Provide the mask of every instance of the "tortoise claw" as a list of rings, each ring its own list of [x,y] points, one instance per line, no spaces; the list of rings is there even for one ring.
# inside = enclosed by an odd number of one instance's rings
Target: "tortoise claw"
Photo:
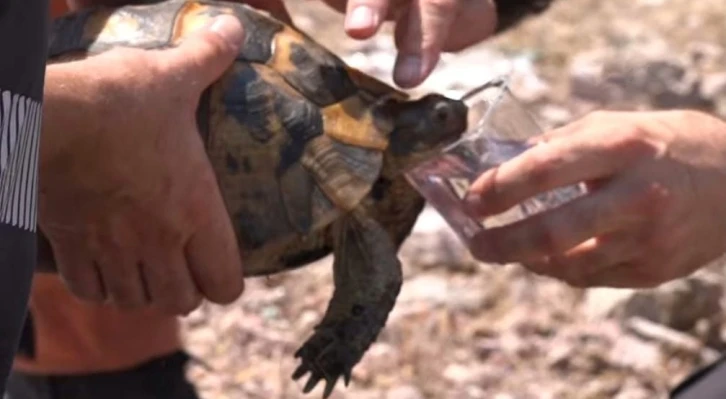
[[[351,346],[344,340],[336,338],[332,331],[318,331],[295,353],[295,357],[301,359],[301,363],[292,375],[293,380],[297,380],[309,371],[311,375],[303,389],[303,393],[308,393],[315,388],[318,382],[323,378],[326,382],[323,397],[325,399],[331,395],[341,375],[347,387],[350,382],[352,369],[359,357],[356,348]]]
[[[325,389],[323,395],[323,399],[327,399],[332,393],[339,377],[335,376],[337,377],[331,378],[326,378],[326,384]]]
[[[303,389],[303,393],[307,394],[308,393],[313,390],[321,378],[317,373],[313,373],[308,380],[304,388]]]
[[[348,387],[349,384],[351,379],[351,370],[349,369],[345,371],[343,375],[344,379],[344,383],[345,387]]]
[[[292,375],[292,380],[297,380],[306,374],[308,371],[304,364],[300,364],[297,368]]]

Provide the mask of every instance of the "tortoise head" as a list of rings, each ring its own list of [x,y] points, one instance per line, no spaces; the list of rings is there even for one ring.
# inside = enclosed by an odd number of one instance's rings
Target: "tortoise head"
[[[429,94],[416,100],[388,102],[386,106],[393,123],[393,129],[391,133],[389,149],[390,153],[403,163],[398,166],[406,166],[430,155],[459,139],[467,127],[468,108],[463,101],[451,99],[439,94]]]

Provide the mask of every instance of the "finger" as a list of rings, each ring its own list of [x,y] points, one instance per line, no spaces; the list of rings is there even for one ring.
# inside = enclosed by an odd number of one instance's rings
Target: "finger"
[[[600,190],[584,195],[556,208],[539,213],[508,225],[484,230],[472,238],[471,247],[473,255],[482,261],[499,262],[522,262],[556,255],[569,250],[591,238],[596,237],[643,223],[649,216],[647,209],[652,204],[655,194],[647,190],[638,190],[623,181],[617,180],[606,185]]]
[[[202,294],[212,302],[221,303],[228,303],[237,299],[242,292],[244,287],[243,272],[239,246],[227,212],[220,194],[216,191],[209,194],[209,201],[204,208],[208,214],[206,222],[202,223],[190,238],[186,246],[185,254],[191,275]]]
[[[215,18],[211,24],[192,33],[183,39],[180,45],[172,49],[164,50],[164,57],[159,59],[168,68],[174,71],[176,76],[199,92],[216,80],[232,63],[239,51],[244,40],[244,31],[238,18],[230,15],[223,15]]]
[[[196,308],[201,303],[202,297],[190,273],[185,257],[181,251],[167,250],[145,258],[145,262],[142,264],[141,271],[148,285],[148,291],[152,303],[167,312],[174,314],[187,314]]]
[[[59,276],[67,287],[73,294],[81,299],[96,302],[101,302],[106,299],[107,293],[101,277],[98,265],[82,251],[60,248],[54,251]]]
[[[442,48],[447,39],[458,9],[458,0],[412,0],[411,6],[400,21],[396,24],[395,35],[399,52],[396,61],[394,69],[394,82],[401,87],[408,88],[419,85],[432,71],[439,59]]]
[[[59,243],[57,239],[52,241],[49,236],[48,242],[54,257],[57,271],[60,277],[68,288],[73,294],[81,299],[97,302],[103,301],[106,296],[105,288],[100,277],[100,273],[97,266],[86,249],[87,246],[69,240]]]
[[[565,281],[574,286],[583,287],[599,282],[593,281],[602,271],[633,260],[642,253],[641,240],[642,235],[633,233],[629,229],[608,234],[588,240],[561,255],[554,255],[542,262],[526,262],[522,265],[536,273]]]
[[[349,0],[347,6],[344,27],[347,34],[353,38],[358,39],[367,39],[376,33],[380,27],[388,12],[389,0]]]
[[[501,213],[526,199],[553,189],[590,180],[602,180],[629,166],[635,159],[643,156],[648,148],[624,140],[612,139],[601,134],[579,134],[537,145],[510,160],[488,170],[475,180],[465,198],[465,207],[470,214],[480,217]]]
[[[569,136],[582,130],[583,125],[582,120],[578,120],[544,132],[538,135],[534,136],[527,140],[527,144],[532,146],[540,144],[544,144],[552,141],[558,139]]]
[[[120,307],[133,308],[148,304],[150,299],[146,287],[147,286],[140,271],[140,264],[136,258],[129,255],[131,252],[102,249],[102,253],[97,262],[99,269],[101,278],[106,289],[108,302]]]

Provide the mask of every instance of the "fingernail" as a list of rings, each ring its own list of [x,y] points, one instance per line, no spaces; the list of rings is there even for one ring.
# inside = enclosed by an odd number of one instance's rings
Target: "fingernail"
[[[422,57],[415,55],[406,55],[401,60],[397,68],[396,67],[395,77],[399,84],[406,86],[411,86],[416,84],[420,78],[422,65]]]
[[[224,15],[216,18],[209,28],[209,30],[217,34],[231,45],[235,47],[240,47],[244,39],[244,34],[242,26],[240,22],[236,17],[229,15]]]
[[[348,17],[345,22],[345,28],[354,30],[371,28],[375,26],[376,22],[375,17],[374,10],[368,6],[363,5],[358,7],[354,8]]]

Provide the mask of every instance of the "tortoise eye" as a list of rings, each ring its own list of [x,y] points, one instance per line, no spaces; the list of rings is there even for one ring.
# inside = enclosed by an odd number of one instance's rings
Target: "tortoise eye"
[[[451,113],[449,108],[446,104],[440,103],[441,104],[437,104],[434,108],[434,116],[437,122],[443,123],[446,122],[449,118]]]

